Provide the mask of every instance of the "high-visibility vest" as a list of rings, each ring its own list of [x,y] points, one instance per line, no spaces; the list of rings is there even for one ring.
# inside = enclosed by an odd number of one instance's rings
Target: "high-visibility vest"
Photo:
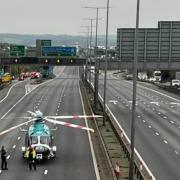
[[[28,149],[25,154],[25,157],[28,158],[29,158],[29,156],[30,150]],[[33,155],[33,159],[35,159],[36,155],[36,153],[34,149],[33,149],[32,153]]]

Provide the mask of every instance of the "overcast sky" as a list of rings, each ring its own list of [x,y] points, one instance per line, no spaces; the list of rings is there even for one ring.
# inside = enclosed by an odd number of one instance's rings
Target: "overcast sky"
[[[8,33],[31,34],[61,34],[80,35],[80,32],[85,32],[87,29],[79,27],[82,25],[88,25],[89,22],[81,19],[86,18],[95,18],[95,10],[81,8],[84,6],[106,6],[108,0],[1,0],[0,11],[0,33]],[[140,27],[157,27],[158,21],[169,20],[176,20],[176,21],[180,20],[180,0],[141,0],[140,11]],[[110,5],[111,7],[109,17],[109,34],[116,34],[117,28],[135,27],[136,4],[136,0],[110,0]],[[103,18],[99,23],[99,34],[105,34],[106,16],[106,10],[101,10],[98,17]]]

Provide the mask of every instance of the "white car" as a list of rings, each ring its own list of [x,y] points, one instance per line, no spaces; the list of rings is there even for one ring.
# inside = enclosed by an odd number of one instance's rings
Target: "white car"
[[[171,86],[176,87],[180,86],[180,80],[177,79],[173,79],[171,82]]]

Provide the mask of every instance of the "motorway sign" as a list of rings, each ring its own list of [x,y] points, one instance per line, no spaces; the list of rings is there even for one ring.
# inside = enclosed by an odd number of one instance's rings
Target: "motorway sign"
[[[76,47],[66,47],[56,46],[52,46],[50,47],[42,47],[42,56],[76,56]]]
[[[51,40],[41,40],[41,45],[42,47],[47,46],[51,46]]]
[[[25,46],[21,45],[11,45],[10,48],[10,56],[24,56],[25,54]]]

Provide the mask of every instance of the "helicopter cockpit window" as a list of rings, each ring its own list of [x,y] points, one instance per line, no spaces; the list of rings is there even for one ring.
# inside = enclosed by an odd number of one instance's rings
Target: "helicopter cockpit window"
[[[38,137],[36,136],[30,136],[30,143],[33,144],[38,144]]]
[[[41,136],[40,138],[40,142],[41,144],[45,144],[49,145],[50,142],[50,138],[47,136]]]

